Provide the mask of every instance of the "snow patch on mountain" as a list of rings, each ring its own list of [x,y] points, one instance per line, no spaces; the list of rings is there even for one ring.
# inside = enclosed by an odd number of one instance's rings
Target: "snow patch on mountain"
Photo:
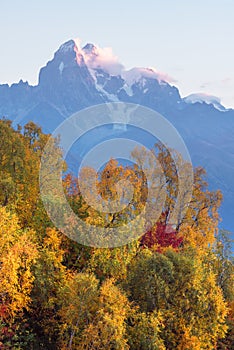
[[[64,69],[64,63],[62,60],[59,66],[59,70],[60,74],[61,75]]]
[[[96,84],[96,89],[100,92],[107,98],[108,102],[110,101],[111,102],[120,102],[120,101],[116,95],[108,93],[108,92],[104,90],[101,86],[96,83],[95,86]]]
[[[117,96],[113,94],[108,93],[103,87],[101,84],[98,84],[97,79],[97,77],[99,73],[94,69],[89,68],[89,71],[93,79],[95,84],[95,88],[102,94],[102,96],[106,97],[107,101],[115,102],[119,102],[119,100]]]
[[[131,97],[132,95],[133,97],[133,92],[131,86],[127,85],[125,81],[124,87],[123,85],[123,88],[127,94],[127,95]]]

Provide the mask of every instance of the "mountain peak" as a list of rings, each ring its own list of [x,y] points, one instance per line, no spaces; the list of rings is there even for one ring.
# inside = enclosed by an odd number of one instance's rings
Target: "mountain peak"
[[[74,40],[70,40],[66,42],[60,46],[58,51],[61,52],[65,53],[70,51],[74,51],[75,46],[75,42]]]
[[[78,39],[71,39],[60,46],[58,50],[56,51],[55,56],[58,55],[59,57],[59,59],[71,61],[73,66],[75,57],[77,64],[81,66],[85,64],[84,63],[83,51],[80,45],[80,40]]]
[[[98,49],[97,48],[94,44],[90,43],[88,43],[82,48],[82,52],[83,51],[87,54],[93,54],[97,55],[98,53],[97,54]]]

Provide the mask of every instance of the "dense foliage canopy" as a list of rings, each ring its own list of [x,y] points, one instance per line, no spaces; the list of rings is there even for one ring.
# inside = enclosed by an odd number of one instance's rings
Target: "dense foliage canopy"
[[[155,146],[154,152],[163,168],[166,179],[166,199],[157,222],[137,239],[123,246],[115,248],[95,248],[82,246],[61,233],[49,219],[41,201],[38,176],[42,151],[49,137],[36,125],[29,123],[23,128],[13,129],[9,120],[0,120],[0,349],[33,349],[134,350],[234,349],[234,265],[231,253],[229,233],[218,230],[218,210],[222,197],[220,192],[210,192],[204,179],[206,173],[200,168],[194,170],[194,182],[192,198],[185,215],[180,217],[175,226],[168,225],[170,214],[173,210],[178,190],[178,182],[175,165],[168,151],[160,144]],[[147,182],[139,166],[123,166],[112,158],[97,176],[97,187],[99,195],[106,200],[119,197],[115,185],[121,179],[134,183],[134,194],[127,208],[117,213],[106,214],[94,210],[82,196],[79,186],[79,180],[67,172],[63,179],[64,191],[73,210],[83,221],[105,227],[115,227],[138,215],[144,206],[147,193]],[[147,156],[144,150],[135,150],[133,156],[144,162]],[[88,179],[93,170],[85,169],[81,176]],[[60,150],[54,141],[59,155]]]

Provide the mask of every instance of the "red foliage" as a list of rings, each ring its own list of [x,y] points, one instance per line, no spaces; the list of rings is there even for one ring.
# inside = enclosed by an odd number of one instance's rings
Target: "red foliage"
[[[142,246],[150,248],[158,246],[156,249],[159,252],[161,252],[163,248],[171,246],[174,249],[178,249],[181,245],[183,241],[183,238],[179,236],[177,231],[175,230],[170,226],[160,222],[155,225],[156,226],[151,229],[144,234],[141,239],[141,244]]]
[[[0,303],[0,319],[6,319],[8,315],[8,309],[6,305],[2,303]]]

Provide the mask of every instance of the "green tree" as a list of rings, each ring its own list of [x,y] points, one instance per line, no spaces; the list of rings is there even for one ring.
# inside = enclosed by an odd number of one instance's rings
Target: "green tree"
[[[154,253],[144,249],[141,254],[134,261],[129,267],[128,285],[127,289],[130,291],[131,299],[139,305],[142,312],[150,312],[157,311],[162,313],[163,320],[165,327],[162,332],[162,337],[165,343],[166,349],[177,349],[181,348],[185,338],[198,343],[201,348],[213,349],[216,345],[218,338],[224,336],[227,328],[225,323],[228,310],[223,298],[222,292],[216,282],[216,275],[211,271],[209,271],[197,257],[196,254],[187,256],[181,252],[179,253],[169,250],[162,254]]]

